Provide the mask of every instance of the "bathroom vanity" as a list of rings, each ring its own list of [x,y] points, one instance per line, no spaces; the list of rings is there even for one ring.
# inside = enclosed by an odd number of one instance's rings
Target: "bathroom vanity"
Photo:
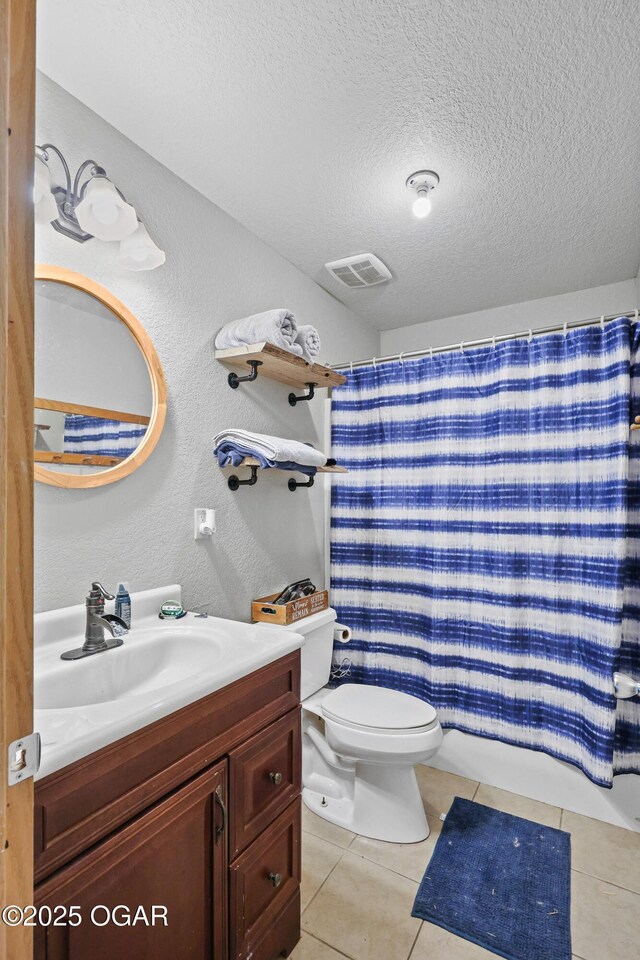
[[[267,627],[266,656],[278,658],[38,779],[35,788],[35,848],[36,906],[52,908],[53,923],[36,928],[35,960],[112,960],[117,957],[162,960],[193,957],[199,960],[272,960],[293,950],[300,934],[300,835],[301,831],[300,652],[297,648],[280,655],[283,631]],[[49,725],[71,723],[67,715],[73,709],[80,725],[92,712],[74,707],[56,712]],[[89,658],[103,672],[112,664],[125,647]],[[125,927],[107,921],[107,912],[120,905],[126,907],[115,914]],[[43,738],[43,756],[46,760],[48,733]],[[190,627],[185,623],[185,651]],[[127,699],[123,698],[121,712],[126,713]],[[258,628],[237,624],[248,632]],[[210,618],[212,637],[216,618]],[[138,907],[140,920],[132,925]]]
[[[209,696],[53,774],[36,784],[36,904],[80,908],[81,925],[37,928],[36,960],[111,960],[119,956],[173,960],[178,957],[274,960],[279,954],[288,955],[300,937],[300,747],[299,652],[294,652]],[[167,907],[167,926],[97,926],[91,923],[91,910],[96,903],[110,908],[123,903],[132,915],[142,905],[150,918],[153,904]],[[96,917],[102,923],[106,911]]]

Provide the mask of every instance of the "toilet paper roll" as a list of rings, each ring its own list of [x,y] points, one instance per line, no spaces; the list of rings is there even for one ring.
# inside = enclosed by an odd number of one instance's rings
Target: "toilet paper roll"
[[[336,623],[334,629],[334,641],[342,643],[348,643],[351,638],[351,631],[349,627],[339,623]]]

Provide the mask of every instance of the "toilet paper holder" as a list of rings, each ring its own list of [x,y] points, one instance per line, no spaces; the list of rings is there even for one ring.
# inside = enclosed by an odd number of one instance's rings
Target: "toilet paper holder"
[[[330,680],[340,680],[350,676],[352,667],[352,662],[350,658],[346,656],[339,662],[332,665],[330,676]],[[351,631],[349,627],[343,624],[336,622],[334,625],[334,643],[348,643],[351,639]]]
[[[336,622],[334,625],[334,642],[347,643],[351,640],[351,631],[349,627],[343,624]]]

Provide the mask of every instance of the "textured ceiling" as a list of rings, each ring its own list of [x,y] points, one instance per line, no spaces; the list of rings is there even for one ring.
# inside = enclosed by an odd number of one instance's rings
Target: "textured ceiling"
[[[640,258],[640,55],[640,4],[626,0],[397,0],[324,0],[296,3],[287,0],[39,0],[38,66],[48,75],[376,326],[386,329],[634,277]],[[324,271],[323,262],[361,252],[374,252],[391,268],[393,282],[367,290],[346,291]],[[422,166],[435,169],[442,177],[427,220],[413,218],[405,177]],[[64,144],[64,131],[50,130],[50,137]]]

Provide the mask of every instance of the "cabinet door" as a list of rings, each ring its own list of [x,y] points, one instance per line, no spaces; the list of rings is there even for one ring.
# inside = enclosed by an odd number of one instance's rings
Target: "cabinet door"
[[[37,928],[36,960],[109,960],[131,958],[149,960],[227,960],[227,865],[228,857],[226,760],[201,774],[83,856],[47,880],[36,891],[37,906],[77,906],[83,922],[77,926]],[[102,926],[92,923],[92,913],[99,924],[118,906],[114,919]],[[136,924],[118,926],[137,915]],[[152,924],[154,905],[156,922]],[[161,908],[166,908],[166,922]]]

